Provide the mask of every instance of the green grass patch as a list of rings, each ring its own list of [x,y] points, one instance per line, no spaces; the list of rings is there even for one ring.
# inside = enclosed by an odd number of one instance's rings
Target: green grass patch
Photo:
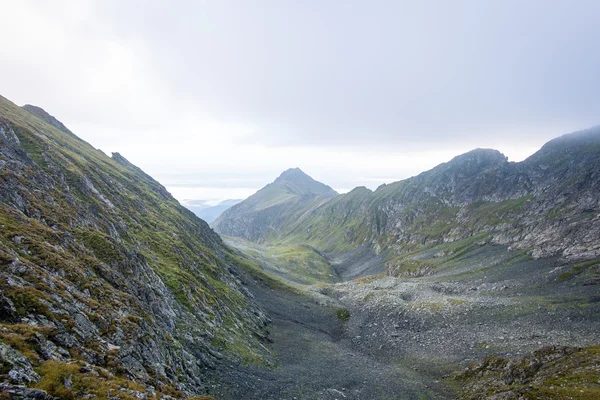
[[[343,322],[347,322],[350,318],[351,316],[350,311],[346,308],[339,308],[341,309],[337,309],[336,312],[337,319]]]

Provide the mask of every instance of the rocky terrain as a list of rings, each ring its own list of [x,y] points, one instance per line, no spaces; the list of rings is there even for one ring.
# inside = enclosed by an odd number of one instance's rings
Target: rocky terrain
[[[267,272],[274,273],[296,286],[297,291],[250,288],[272,319],[269,348],[277,351],[280,363],[277,369],[270,371],[248,368],[229,378],[225,398],[235,398],[243,392],[249,399],[306,399],[423,398],[486,398],[497,393],[499,398],[593,398],[600,388],[597,356],[592,357],[600,328],[600,296],[595,281],[600,275],[600,260],[584,262],[566,262],[558,257],[534,259],[523,251],[510,251],[507,246],[488,244],[465,246],[465,242],[444,244],[422,253],[422,258],[432,251],[438,254],[436,272],[425,276],[397,277],[382,273],[344,282],[298,285],[293,274],[281,274],[290,264],[268,256],[269,249],[262,258],[254,256]],[[466,375],[460,371],[470,371],[490,357],[524,359],[535,358],[536,351],[548,346],[576,351],[584,347],[585,364],[580,367],[569,362],[557,367],[545,358],[529,369],[532,376],[539,368],[547,373],[516,382],[509,389],[498,383],[497,372]],[[559,371],[562,388],[545,397],[535,396],[545,389],[552,371]],[[249,252],[235,238],[227,242]],[[235,381],[251,382],[246,386],[235,389]],[[529,395],[511,397],[511,392]],[[256,245],[249,248],[256,253],[260,247]],[[509,375],[513,364],[507,362]],[[277,382],[285,382],[284,389]],[[298,376],[308,377],[299,381]]]
[[[243,263],[206,224],[180,205],[162,186],[118,154],[109,157],[78,138],[42,109],[31,106],[20,108],[0,97],[0,378],[2,390],[20,398],[21,385],[44,390],[50,395],[62,398],[153,398],[157,397],[178,398],[205,393],[207,389],[206,371],[228,362],[269,363],[270,356],[262,343],[265,339],[264,327],[268,320],[239,279],[237,270]]]
[[[558,346],[547,346],[521,357],[509,358],[494,356],[489,356],[482,361],[469,366],[460,374],[454,378],[459,381],[467,382],[465,397],[469,399],[480,399],[484,398],[495,399],[546,398],[585,399],[597,399],[600,395],[600,383],[597,378],[600,373],[600,348],[596,347],[581,348]]]

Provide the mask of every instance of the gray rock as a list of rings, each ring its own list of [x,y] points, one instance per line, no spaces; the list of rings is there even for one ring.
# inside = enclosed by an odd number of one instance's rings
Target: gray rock
[[[20,319],[17,313],[17,311],[13,304],[9,299],[5,297],[0,289],[0,321],[12,323],[17,323]]]
[[[0,363],[9,369],[8,375],[12,383],[17,384],[36,383],[40,378],[38,374],[34,370],[30,360],[25,357],[19,352],[11,347],[0,342]]]
[[[28,388],[23,386],[13,385],[6,383],[0,383],[0,393],[7,393],[12,400],[60,400],[56,398],[47,394],[47,392],[41,390]]]

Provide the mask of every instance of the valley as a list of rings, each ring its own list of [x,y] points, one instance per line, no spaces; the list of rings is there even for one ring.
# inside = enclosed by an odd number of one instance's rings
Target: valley
[[[277,186],[281,194],[276,202],[260,202],[265,195],[261,190],[249,199],[253,208],[245,207],[243,202],[225,212],[215,224],[216,231],[234,236],[224,236],[225,242],[255,262],[266,273],[294,287],[308,298],[306,309],[294,307],[283,314],[272,307],[281,303],[280,297],[259,296],[259,302],[283,321],[272,323],[273,348],[280,349],[281,369],[271,375],[276,382],[283,381],[288,368],[329,371],[310,378],[311,389],[306,392],[261,392],[262,398],[455,398],[460,396],[514,398],[546,393],[551,377],[537,378],[536,371],[554,365],[553,379],[564,379],[556,398],[595,398],[600,389],[596,377],[600,376],[594,349],[579,353],[591,374],[575,372],[576,367],[564,360],[579,348],[596,349],[600,324],[600,269],[598,152],[600,148],[600,131],[596,128],[555,139],[522,163],[508,163],[503,155],[493,150],[474,150],[411,179],[379,187],[375,192],[360,187],[315,206],[317,196],[304,187],[301,197],[285,191],[292,185],[296,194],[303,183],[312,180],[296,169],[293,177],[287,171],[263,190],[273,191]],[[339,367],[331,368],[333,355],[318,349],[332,340],[317,336],[305,341],[302,354],[296,353],[297,333],[306,331],[303,318],[317,304],[324,313],[329,308],[329,324],[338,322],[334,336],[331,325],[313,322],[310,328],[331,333],[337,354],[347,354]],[[537,368],[521,373],[521,379],[511,378],[517,361],[503,361],[505,370],[481,367],[481,372],[460,372],[470,364],[500,356],[516,360],[536,358],[541,350],[553,355],[552,361],[536,361]],[[388,376],[386,389],[378,392],[373,388],[373,370]],[[388,374],[392,371],[403,376],[401,385]],[[289,330],[290,319],[301,326]],[[312,354],[328,354],[327,358],[315,359]],[[503,373],[510,378],[497,378]]]
[[[511,252],[504,246],[480,245],[439,261],[442,266],[439,273],[425,277],[397,278],[383,273],[337,283],[325,283],[296,286],[301,294],[253,286],[251,290],[273,319],[270,329],[273,349],[279,356],[279,367],[272,371],[247,370],[232,378],[226,386],[230,388],[240,381],[253,383],[225,396],[235,398],[244,392],[248,398],[283,399],[340,399],[384,399],[455,398],[461,394],[462,381],[454,378],[466,366],[491,355],[522,356],[546,346],[592,346],[597,344],[600,325],[600,297],[596,286],[584,284],[598,274],[598,261],[581,264],[566,264],[557,259],[534,260],[522,252]],[[581,398],[593,398],[599,390],[577,381],[563,393],[577,392]],[[267,273],[272,273],[276,259],[266,257],[262,263]],[[227,242],[233,245],[241,243],[234,239]],[[256,254],[258,245],[254,245],[251,253]],[[241,251],[248,252],[248,247],[240,246]],[[293,285],[293,276],[285,280]],[[291,266],[279,265],[280,271]],[[336,313],[347,312],[342,318]]]
[[[498,151],[477,149],[406,180],[384,185],[373,191],[360,187],[342,195],[296,168],[285,170],[274,182],[224,211],[210,226],[184,207],[158,182],[116,152],[110,157],[77,137],[59,121],[38,106],[19,107],[0,96],[0,395],[13,399],[101,398],[140,399],[368,399],[541,398],[597,399],[600,388],[599,339],[600,325],[600,128],[594,128],[553,139],[525,161],[512,164]]]

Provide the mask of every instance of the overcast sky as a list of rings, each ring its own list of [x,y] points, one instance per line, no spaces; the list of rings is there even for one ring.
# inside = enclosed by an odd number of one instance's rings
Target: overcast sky
[[[0,0],[0,93],[20,105],[31,103],[45,108],[86,141],[108,153],[117,151],[159,180],[181,201],[194,199],[217,200],[246,197],[290,167],[297,167],[341,192],[362,184],[370,188],[414,175],[475,147],[497,148],[514,161],[525,159],[551,137],[600,124],[600,1],[503,0],[499,1],[330,1],[240,0],[234,1]]]

